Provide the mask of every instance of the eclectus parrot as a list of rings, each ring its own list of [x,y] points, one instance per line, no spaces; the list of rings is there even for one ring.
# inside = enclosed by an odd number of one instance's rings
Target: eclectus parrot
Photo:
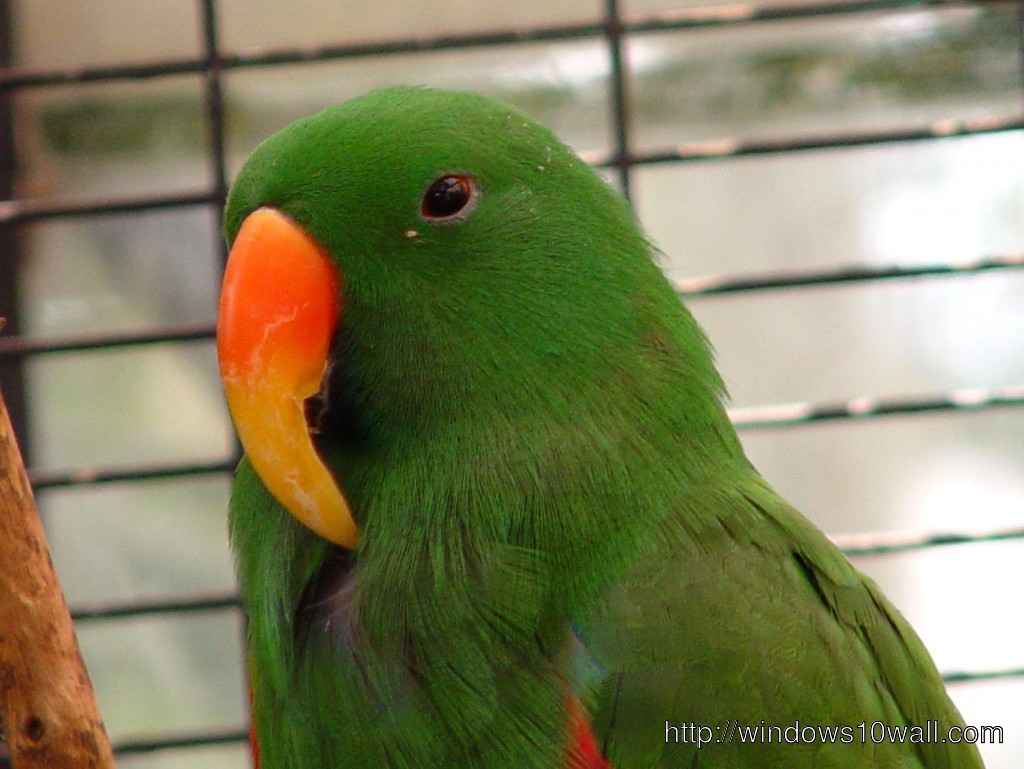
[[[246,613],[254,727],[262,769],[505,769],[636,769],[652,767],[980,768],[973,745],[872,740],[871,725],[948,727],[962,722],[919,638],[871,580],[856,571],[826,537],[772,490],[746,459],[723,406],[724,388],[704,335],[662,274],[628,204],[553,134],[508,105],[477,95],[406,87],[380,90],[294,123],[261,144],[244,165],[229,194],[224,227],[230,247],[218,323],[219,363],[230,410],[245,451],[231,498],[230,531]],[[736,726],[858,726],[853,741],[740,739]]]

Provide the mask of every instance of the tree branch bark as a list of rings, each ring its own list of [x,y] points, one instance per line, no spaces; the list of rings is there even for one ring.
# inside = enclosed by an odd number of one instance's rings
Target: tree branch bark
[[[3,398],[0,392],[0,717],[14,769],[37,769],[63,767],[82,769],[114,769],[114,759],[92,688],[78,648],[70,616],[54,570],[21,457]]]

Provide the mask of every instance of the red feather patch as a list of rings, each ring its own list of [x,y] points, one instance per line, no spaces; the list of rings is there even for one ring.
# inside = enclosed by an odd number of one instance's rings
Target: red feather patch
[[[573,743],[564,769],[613,769],[602,755],[585,714],[580,704],[573,698],[569,698],[569,719],[570,731],[573,736]]]
[[[259,758],[259,750],[256,736],[255,727],[251,727],[249,737],[254,769],[259,769],[260,765]]]
[[[249,738],[254,769],[259,769],[260,766],[258,742],[254,723],[251,714],[250,722],[251,722]],[[254,695],[251,687],[249,691],[250,707],[250,712],[252,715],[252,704]]]

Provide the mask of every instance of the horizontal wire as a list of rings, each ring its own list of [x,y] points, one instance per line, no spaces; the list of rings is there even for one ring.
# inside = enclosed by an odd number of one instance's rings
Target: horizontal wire
[[[1024,527],[986,532],[909,533],[901,532],[873,532],[830,536],[830,538],[847,556],[871,556],[914,551],[952,545],[977,544],[1024,539]]]
[[[580,157],[595,166],[602,168],[618,167],[624,163],[631,166],[640,166],[687,163],[734,158],[766,156],[785,153],[864,147],[883,144],[894,144],[960,137],[980,136],[1024,129],[1024,118],[1017,115],[941,119],[928,124],[900,129],[868,130],[859,132],[773,138],[747,138],[731,137],[684,143],[673,148],[638,152],[625,159],[618,158],[612,153],[598,151],[580,153]]]
[[[166,325],[144,330],[100,333],[37,339],[18,336],[0,337],[0,359],[26,357],[31,355],[115,348],[138,345],[148,345],[166,342],[177,342],[212,341],[215,337],[215,324],[210,322]]]
[[[825,2],[793,4],[745,3],[674,9],[654,13],[644,18],[633,17],[625,21],[626,29],[632,33],[725,26],[819,18],[825,16],[872,14],[892,12],[933,11],[954,8],[972,8],[990,5],[1010,5],[1006,0],[834,0]]]
[[[1024,253],[989,256],[967,261],[914,265],[853,265],[816,270],[776,271],[766,273],[743,275],[734,274],[675,280],[673,284],[680,296],[687,298],[722,294],[825,285],[848,284],[869,281],[967,275],[995,270],[1024,268]]]
[[[76,622],[85,622],[98,620],[121,619],[172,615],[195,612],[211,612],[241,609],[240,597],[235,593],[187,595],[149,599],[138,599],[72,607],[71,612],[72,619]]]
[[[34,490],[40,491],[47,489],[146,480],[158,480],[233,472],[237,464],[234,460],[144,466],[99,467],[89,466],[72,469],[28,469],[29,480]]]
[[[246,52],[207,57],[174,58],[134,64],[75,67],[48,70],[11,67],[0,69],[0,91],[71,84],[198,74],[216,67],[222,70],[448,50],[570,40],[610,34],[611,22],[529,27],[488,32],[399,38],[358,43]],[[626,33],[644,33],[715,27],[722,27],[836,16],[1009,5],[1007,0],[836,0],[806,5],[783,5],[748,3],[689,9],[622,18],[618,22],[619,29]]]
[[[978,681],[995,680],[1014,677],[1024,677],[1024,667],[1017,668],[1007,668],[998,670],[984,671],[953,671],[942,674],[942,679],[947,683],[965,683]]]
[[[1024,407],[1024,385],[1011,385],[999,388],[963,388],[937,394],[918,394],[899,397],[863,397],[837,402],[775,404],[762,406],[735,407],[727,410],[736,429],[741,430],[797,426],[834,420],[870,419],[891,416],[901,416],[931,412],[984,410],[1000,407]]]
[[[13,66],[0,68],[0,92],[22,89],[126,80],[143,80],[161,77],[197,74],[207,71],[210,67],[210,63],[198,57],[164,59],[150,62],[135,62],[126,64],[68,67],[57,69],[38,69]]]
[[[0,201],[0,225],[13,225],[58,218],[105,215],[215,204],[217,200],[211,191],[198,191],[173,194],[142,196],[107,197],[83,201],[61,199],[53,200],[13,199]]]
[[[220,731],[194,732],[171,736],[119,741],[113,747],[114,755],[118,757],[152,753],[167,750],[176,750],[227,745],[238,743],[247,743],[249,736],[249,727],[237,727]]]

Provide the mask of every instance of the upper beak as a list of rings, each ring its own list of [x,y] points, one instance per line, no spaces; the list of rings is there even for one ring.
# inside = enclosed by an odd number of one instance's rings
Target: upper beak
[[[347,500],[316,451],[306,423],[304,400],[318,392],[327,365],[329,348],[342,309],[341,276],[324,249],[292,220],[275,209],[259,208],[244,221],[233,244],[226,267],[219,309],[217,340],[220,373],[234,425],[251,464],[271,493],[297,518],[319,535],[350,550],[356,547],[358,532]]]

